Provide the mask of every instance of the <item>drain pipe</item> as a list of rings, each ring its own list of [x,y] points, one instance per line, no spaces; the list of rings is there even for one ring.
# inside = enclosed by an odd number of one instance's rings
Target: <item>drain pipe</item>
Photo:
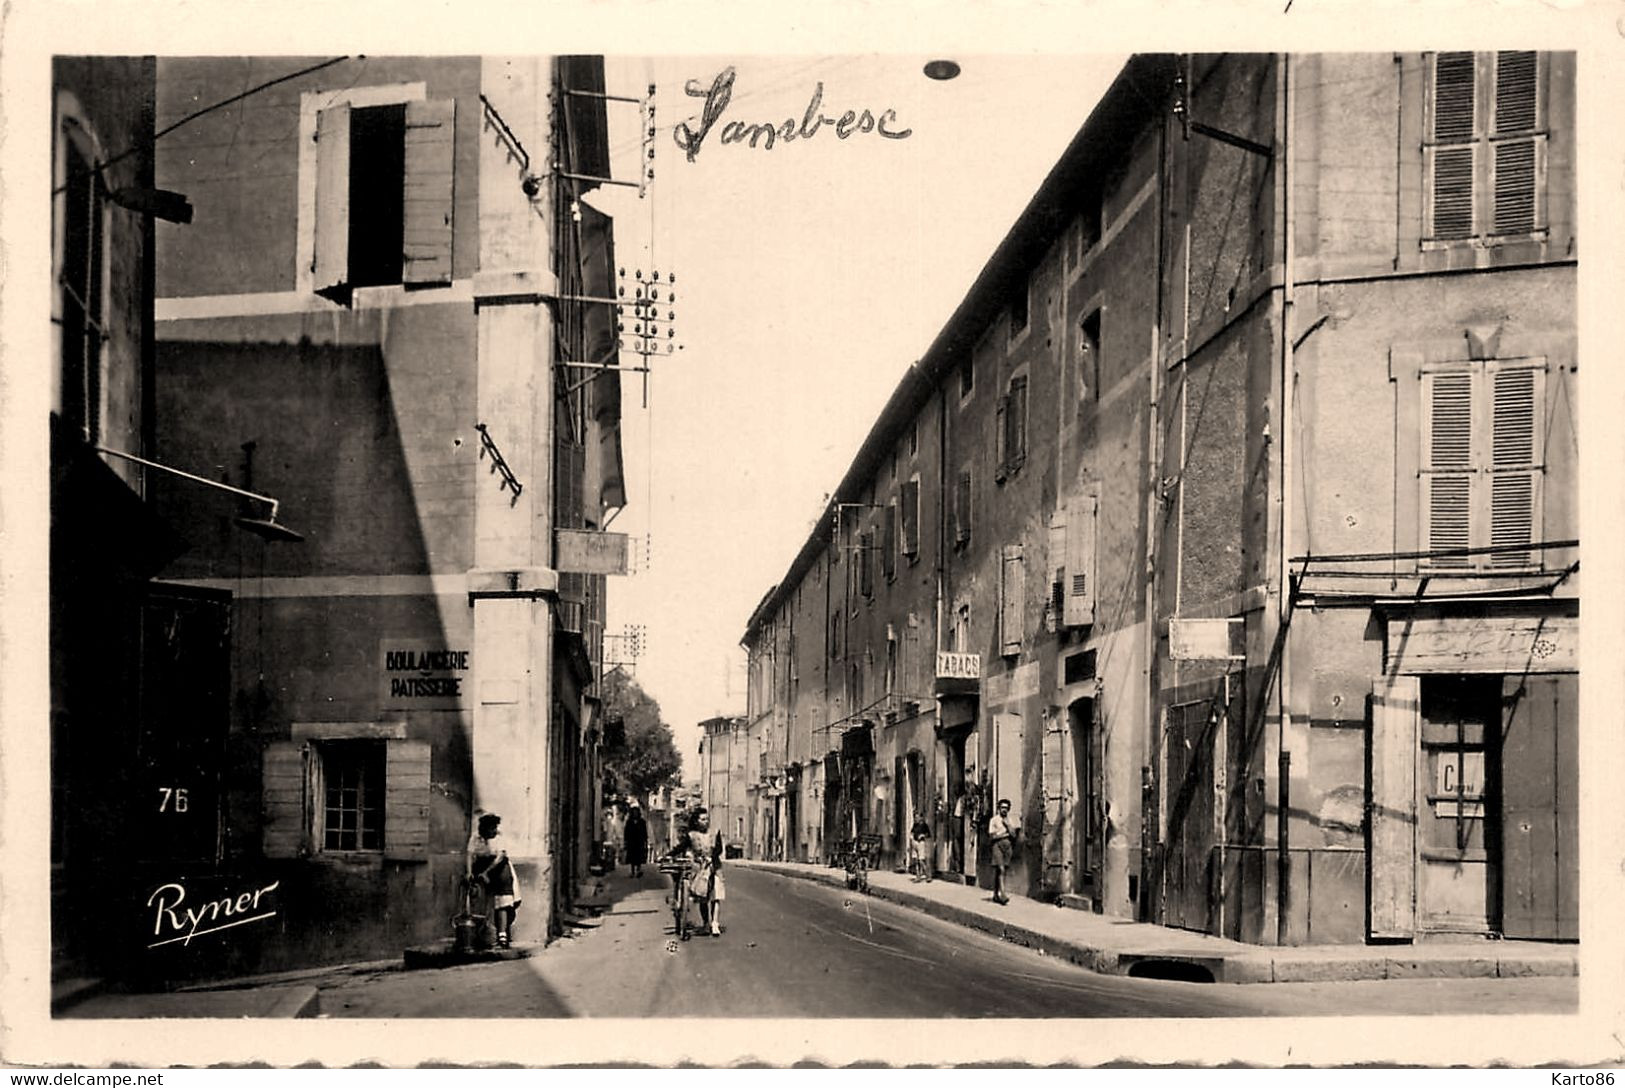
[[[1292,603],[1290,597],[1291,567],[1292,476],[1294,369],[1292,334],[1294,315],[1294,279],[1295,275],[1292,66],[1291,54],[1282,54],[1279,77],[1283,112],[1279,156],[1282,180],[1283,275],[1280,339],[1280,410],[1277,422],[1280,461],[1279,558],[1277,603],[1277,636],[1281,641],[1277,681],[1278,707],[1277,945],[1285,944],[1289,929],[1291,861],[1289,849],[1290,755],[1286,745],[1290,721],[1289,677],[1290,665],[1289,627]]]

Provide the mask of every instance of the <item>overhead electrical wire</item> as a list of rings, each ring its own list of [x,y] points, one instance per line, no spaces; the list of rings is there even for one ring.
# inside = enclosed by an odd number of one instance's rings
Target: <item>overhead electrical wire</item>
[[[183,126],[208,114],[261,92],[271,87],[311,74],[352,58],[347,55],[333,58],[297,71],[273,79],[210,105],[185,116],[158,131],[147,141],[131,146],[95,166],[92,172],[98,175],[116,164],[140,152],[148,150],[160,139]],[[54,196],[67,190],[67,183],[52,190]]]

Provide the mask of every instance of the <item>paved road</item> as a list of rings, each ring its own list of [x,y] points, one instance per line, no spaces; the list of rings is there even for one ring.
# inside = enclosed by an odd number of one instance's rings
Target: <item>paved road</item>
[[[599,927],[558,943],[528,960],[422,972],[391,972],[345,978],[322,991],[322,1015],[333,1017],[776,1017],[790,1018],[1087,1017],[1212,1017],[1277,1015],[1573,1012],[1578,1004],[1575,979],[1419,980],[1343,983],[1230,985],[1171,982],[1102,976],[892,904],[799,880],[735,868],[729,871],[722,938],[697,937],[673,947],[671,918],[659,873],[635,884],[622,870],[611,880],[616,906]]]

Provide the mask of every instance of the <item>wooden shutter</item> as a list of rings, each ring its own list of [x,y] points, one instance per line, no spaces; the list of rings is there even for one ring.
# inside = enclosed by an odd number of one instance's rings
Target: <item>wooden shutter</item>
[[[898,510],[896,503],[886,505],[883,517],[881,552],[884,576],[889,580],[895,576],[896,564],[896,555],[898,546],[897,533]]]
[[[584,495],[585,447],[574,442],[572,436],[561,430],[556,442],[555,479],[555,528],[578,529],[585,525]]]
[[[262,759],[262,851],[267,858],[292,858],[300,856],[306,848],[309,828],[308,807],[310,796],[308,754],[304,746],[292,741],[273,741],[266,746]]]
[[[1499,546],[1532,542],[1537,534],[1541,478],[1541,432],[1544,372],[1533,368],[1491,369],[1490,545]],[[1490,555],[1491,566],[1516,567],[1531,565],[1532,552],[1516,551]]]
[[[1065,837],[1065,822],[1071,806],[1071,793],[1066,787],[1067,746],[1062,713],[1050,713],[1045,716],[1041,755],[1043,815],[1042,843],[1043,851],[1043,885],[1050,890],[1067,891],[1065,876],[1067,861]]]
[[[873,597],[872,560],[874,549],[874,534],[870,532],[860,533],[857,559],[859,572],[859,588],[861,595],[866,597]]]
[[[1065,565],[1063,619],[1067,626],[1083,626],[1094,623],[1096,602],[1095,584],[1096,548],[1096,532],[1098,501],[1095,496],[1083,496],[1069,504],[1067,527],[1067,551]]]
[[[1413,676],[1393,676],[1377,679],[1372,693],[1371,774],[1368,814],[1370,845],[1368,863],[1370,892],[1368,936],[1374,938],[1409,938],[1415,929],[1416,822],[1416,785],[1415,778],[1420,710],[1420,679]]]
[[[455,103],[453,99],[407,102],[405,120],[403,265],[402,282],[408,284],[450,284],[452,277],[452,245],[454,130]]]
[[[917,478],[904,482],[901,489],[902,503],[902,520],[903,543],[902,550],[905,555],[912,557],[919,553],[919,482]]]
[[[1433,140],[1443,143],[1471,140],[1477,133],[1476,116],[1476,64],[1473,52],[1441,52],[1435,57],[1434,80]]]
[[[317,145],[316,210],[314,244],[313,288],[317,293],[331,296],[348,291],[350,277],[348,252],[350,187],[350,110],[348,106],[334,106],[317,113]]]
[[[1011,455],[1014,460],[1024,458],[1026,451],[1027,392],[1028,382],[1026,376],[1020,376],[1012,380],[1010,395],[1010,414],[1007,418],[1011,420],[1012,448]]]
[[[1477,148],[1473,143],[1459,146],[1430,148],[1427,152],[1432,180],[1430,237],[1441,240],[1458,240],[1470,238],[1474,232],[1474,192]]]
[[[1543,192],[1544,187],[1546,138],[1540,131],[1539,58],[1534,51],[1504,51],[1496,54],[1494,77],[1493,207],[1492,230],[1497,235],[1530,233],[1545,227]]]
[[[429,743],[417,740],[389,740],[386,747],[384,848],[385,857],[397,860],[426,860],[428,855],[428,836],[431,756]]]
[[[970,540],[972,524],[971,510],[972,496],[972,474],[967,470],[959,474],[957,484],[955,506],[955,543],[964,544]]]
[[[1476,467],[1473,448],[1473,373],[1464,371],[1422,374],[1423,404],[1422,515],[1425,521],[1424,546],[1427,550],[1467,548],[1472,544],[1471,528]],[[1429,558],[1427,564],[1437,567],[1461,567],[1469,564],[1469,557]]]
[[[1018,544],[1003,547],[1000,588],[1000,637],[1002,654],[1008,656],[1020,653],[1023,636],[1023,614],[1025,591],[1023,546]]]
[[[1497,136],[1538,130],[1538,60],[1535,51],[1503,51],[1496,54],[1494,126]]]
[[[1012,458],[1008,427],[1009,407],[1009,396],[1006,394],[999,397],[996,404],[995,440],[997,444],[996,459],[1002,481],[1004,469],[1007,469]]]
[[[995,807],[1000,800],[1009,799],[1012,803],[1012,816],[1019,818],[1024,815],[1023,794],[1023,759],[1024,725],[1022,715],[1013,713],[997,713],[995,717],[995,764],[993,782],[995,795],[991,800]]]

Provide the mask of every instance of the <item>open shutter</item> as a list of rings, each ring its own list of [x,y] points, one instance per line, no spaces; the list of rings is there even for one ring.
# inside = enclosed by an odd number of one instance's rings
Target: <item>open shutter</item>
[[[1489,542],[1496,547],[1533,542],[1539,514],[1540,456],[1544,372],[1534,369],[1492,369],[1491,537]],[[1527,550],[1491,554],[1491,566],[1518,567],[1530,565],[1533,556]]]
[[[1095,600],[1096,527],[1098,502],[1095,496],[1084,496],[1069,504],[1067,527],[1067,551],[1065,565],[1063,617],[1067,626],[1082,626],[1094,623]]]
[[[1425,373],[1422,377],[1423,399],[1422,513],[1425,520],[1424,548],[1428,550],[1468,548],[1472,541],[1473,483],[1476,471],[1473,452],[1472,372]],[[1470,561],[1469,557],[1429,558],[1426,563],[1434,567],[1466,567]]]
[[[1012,802],[1012,815],[1020,819],[1024,814],[1022,773],[1024,765],[1023,751],[1024,735],[1024,723],[1021,714],[999,712],[995,717],[995,763],[993,781],[995,795],[991,800],[995,806],[998,801],[1007,799]]]
[[[872,562],[874,549],[874,534],[870,532],[862,532],[859,539],[859,553],[857,557],[859,568],[860,594],[867,598],[873,596]]]
[[[1066,874],[1065,823],[1070,807],[1071,794],[1066,787],[1066,751],[1063,715],[1049,712],[1045,717],[1041,756],[1043,803],[1042,847],[1043,851],[1043,886],[1053,890],[1067,890]]]
[[[886,505],[883,517],[881,552],[884,576],[889,580],[894,577],[896,568],[897,538],[897,524],[898,512],[896,503]]]
[[[403,267],[402,279],[405,284],[450,284],[452,277],[452,245],[454,124],[455,102],[451,99],[409,102],[406,107],[405,124]]]
[[[1370,840],[1369,873],[1370,893],[1368,935],[1373,938],[1409,938],[1415,929],[1416,823],[1416,769],[1420,705],[1420,678],[1413,676],[1389,676],[1376,681],[1372,695],[1371,766],[1370,794],[1367,808]]]
[[[350,187],[350,110],[348,106],[334,106],[317,113],[317,143],[316,216],[314,242],[314,291],[330,296],[347,292],[349,287],[349,256],[348,252]]]
[[[971,518],[971,474],[968,470],[960,472],[957,483],[955,506],[955,535],[956,543],[963,544],[970,540],[972,523]]]
[[[1023,459],[1026,452],[1027,390],[1028,381],[1024,375],[1012,380],[1010,392],[1009,417],[1011,428],[1012,446],[1010,456],[1014,459]]]
[[[1009,412],[1009,395],[1001,395],[996,402],[995,440],[997,444],[996,459],[1002,481],[1004,471],[1008,466],[1013,455],[1008,428]]]
[[[387,742],[386,755],[384,850],[386,858],[398,860],[426,860],[428,853],[428,831],[430,792],[430,744],[415,740],[392,740]]]
[[[913,557],[919,553],[919,496],[920,488],[918,479],[910,479],[901,486],[902,510],[903,554]]]
[[[1023,546],[1018,544],[1004,546],[1001,566],[1000,621],[1001,653],[1006,656],[1020,654],[1023,635],[1022,619],[1025,596]]]
[[[306,846],[308,823],[307,806],[309,799],[307,753],[303,745],[292,741],[273,741],[266,746],[262,759],[262,851],[267,858],[292,858],[300,856]]]

